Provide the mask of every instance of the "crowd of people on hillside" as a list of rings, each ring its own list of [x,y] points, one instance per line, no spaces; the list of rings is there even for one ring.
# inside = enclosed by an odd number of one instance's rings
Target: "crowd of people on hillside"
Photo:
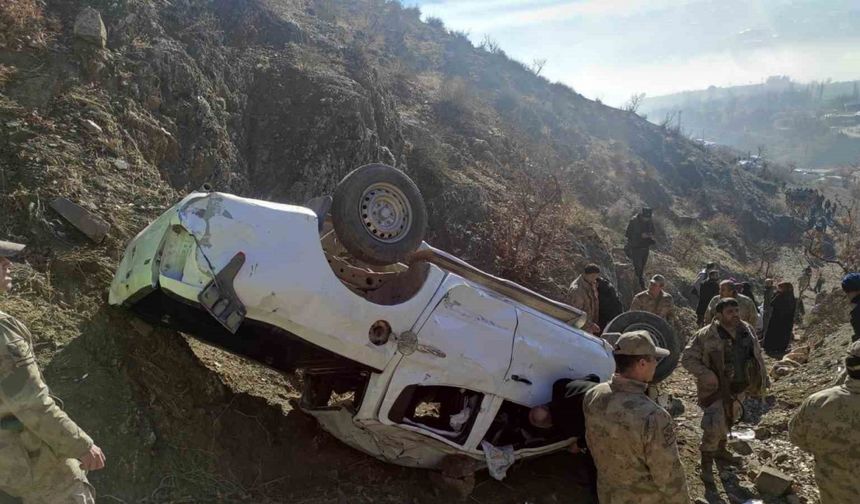
[[[786,189],[785,196],[787,205],[794,215],[803,220],[806,224],[806,229],[815,229],[819,231],[825,231],[834,224],[834,216],[836,212],[836,204],[826,197],[818,189],[804,188]]]
[[[654,344],[654,336],[644,329],[615,335],[604,332],[610,321],[624,311],[616,289],[596,264],[588,264],[570,286],[570,303],[585,313],[587,329],[613,343],[617,373],[606,383],[577,384],[576,392],[554,394],[554,400],[563,402],[575,396],[582,405],[584,439],[572,449],[579,454],[588,449],[594,464],[599,503],[691,503],[678,452],[672,418],[655,398],[652,382],[657,364],[670,353]],[[714,464],[740,465],[743,459],[728,448],[728,434],[733,424],[741,419],[745,399],[763,398],[770,384],[764,356],[780,357],[789,350],[804,291],[820,292],[824,284],[821,271],[813,287],[811,267],[805,268],[799,280],[797,293],[793,282],[765,279],[759,303],[751,283],[721,276],[721,271],[713,261],[704,265],[689,290],[696,309],[698,329],[691,336],[679,360],[696,380],[698,403],[702,409],[701,476],[706,486],[715,484]],[[856,422],[860,415],[860,273],[849,273],[842,280],[842,289],[853,308],[850,315],[853,335],[845,362],[846,372],[836,379],[837,384],[808,398],[791,421],[790,439],[800,448],[816,456],[816,477],[824,504],[846,504],[855,502],[859,489],[851,472],[860,446],[860,431]],[[644,274],[651,245],[655,244],[651,209],[643,209],[628,224],[626,253],[631,260],[638,281],[643,290],[634,296],[628,310],[649,312],[671,322],[675,314],[675,304],[662,275],[653,275],[645,286]]]

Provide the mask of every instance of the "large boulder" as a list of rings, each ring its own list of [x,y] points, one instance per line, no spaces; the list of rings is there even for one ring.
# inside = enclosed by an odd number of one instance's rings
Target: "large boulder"
[[[74,27],[74,34],[76,38],[100,48],[105,48],[107,40],[107,31],[99,11],[88,7],[79,13],[75,20]]]

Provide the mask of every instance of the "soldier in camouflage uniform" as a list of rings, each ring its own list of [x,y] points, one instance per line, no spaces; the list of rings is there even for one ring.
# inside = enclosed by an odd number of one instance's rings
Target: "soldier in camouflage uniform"
[[[713,481],[712,468],[715,459],[731,463],[739,462],[726,448],[728,432],[732,423],[738,420],[741,408],[737,405],[748,395],[761,398],[769,384],[760,346],[752,326],[740,320],[738,301],[733,298],[724,298],[715,306],[716,320],[696,332],[684,352],[681,360],[683,365],[696,379],[699,404],[704,413],[702,420],[703,437],[700,449],[702,453],[702,477],[707,482]]]
[[[658,360],[670,354],[666,349],[656,348],[648,331],[631,331],[620,336],[614,346],[616,372],[609,382],[598,385],[587,392],[583,404],[585,417],[587,446],[592,453],[597,470],[599,503],[604,504],[690,504],[690,499],[683,470],[680,460],[673,423],[669,413],[644,394],[654,375]]]
[[[585,329],[594,334],[599,334],[601,329],[598,324],[599,318],[599,296],[597,283],[600,273],[599,265],[594,264],[587,264],[583,270],[583,273],[576,278],[570,285],[570,305],[586,313],[588,321]]]
[[[845,383],[817,392],[806,399],[789,424],[789,438],[798,447],[814,455],[816,480],[820,491],[821,504],[854,504],[860,497],[860,483],[857,478],[857,465],[860,460],[860,342],[855,342],[850,346],[846,362],[847,378]]]
[[[758,317],[757,309],[754,302],[748,297],[738,292],[737,287],[733,281],[729,280],[725,280],[720,283],[719,294],[711,299],[703,319],[704,324],[709,324],[713,321],[716,312],[715,308],[718,302],[724,298],[733,298],[737,300],[739,307],[740,319],[754,328],[757,327]]]
[[[649,288],[637,294],[633,299],[630,308],[631,311],[644,311],[652,313],[668,321],[672,318],[674,308],[674,304],[672,296],[664,291],[666,281],[662,275],[656,274],[650,280]]]
[[[88,435],[75,424],[56,404],[44,382],[33,353],[30,333],[25,326],[11,316],[0,311],[0,490],[12,496],[21,498],[25,504],[94,504],[94,492],[87,479],[84,471],[104,468],[105,456]],[[11,262],[7,259],[23,250],[23,245],[0,241],[0,294],[11,289],[11,278],[8,273]]]

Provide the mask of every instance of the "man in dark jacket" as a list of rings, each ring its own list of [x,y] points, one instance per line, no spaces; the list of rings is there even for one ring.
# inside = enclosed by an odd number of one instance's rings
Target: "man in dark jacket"
[[[860,341],[860,273],[854,272],[844,276],[842,280],[842,288],[849,300],[854,306],[851,312],[850,322],[853,329],[852,342]]]
[[[708,272],[708,278],[703,282],[699,288],[699,297],[696,311],[697,315],[697,323],[700,328],[703,324],[704,316],[707,311],[710,300],[719,293],[719,272],[716,270],[712,270]]]
[[[602,277],[598,277],[597,281],[598,299],[598,325],[603,328],[612,320],[617,316],[624,312],[624,307],[614,286],[610,281]]]
[[[645,288],[644,272],[650,251],[650,247],[655,244],[654,235],[655,230],[652,218],[652,209],[645,207],[636,215],[631,219],[627,227],[626,232],[627,243],[625,249],[626,254],[631,260],[641,288]]]

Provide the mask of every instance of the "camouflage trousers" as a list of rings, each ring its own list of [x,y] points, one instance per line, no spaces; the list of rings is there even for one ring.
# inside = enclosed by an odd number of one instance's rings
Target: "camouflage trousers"
[[[73,459],[62,460],[57,458],[45,444],[35,451],[26,450],[18,433],[0,430],[0,489],[11,496],[20,498],[24,504],[95,504],[94,491],[78,461]]]
[[[716,401],[703,410],[703,416],[701,422],[701,427],[703,431],[702,442],[699,449],[703,452],[713,452],[726,447],[727,439],[731,426],[729,422],[726,407],[732,408],[731,414],[732,424],[740,419],[742,412],[741,403],[744,397],[738,397],[729,406],[721,400]]]

